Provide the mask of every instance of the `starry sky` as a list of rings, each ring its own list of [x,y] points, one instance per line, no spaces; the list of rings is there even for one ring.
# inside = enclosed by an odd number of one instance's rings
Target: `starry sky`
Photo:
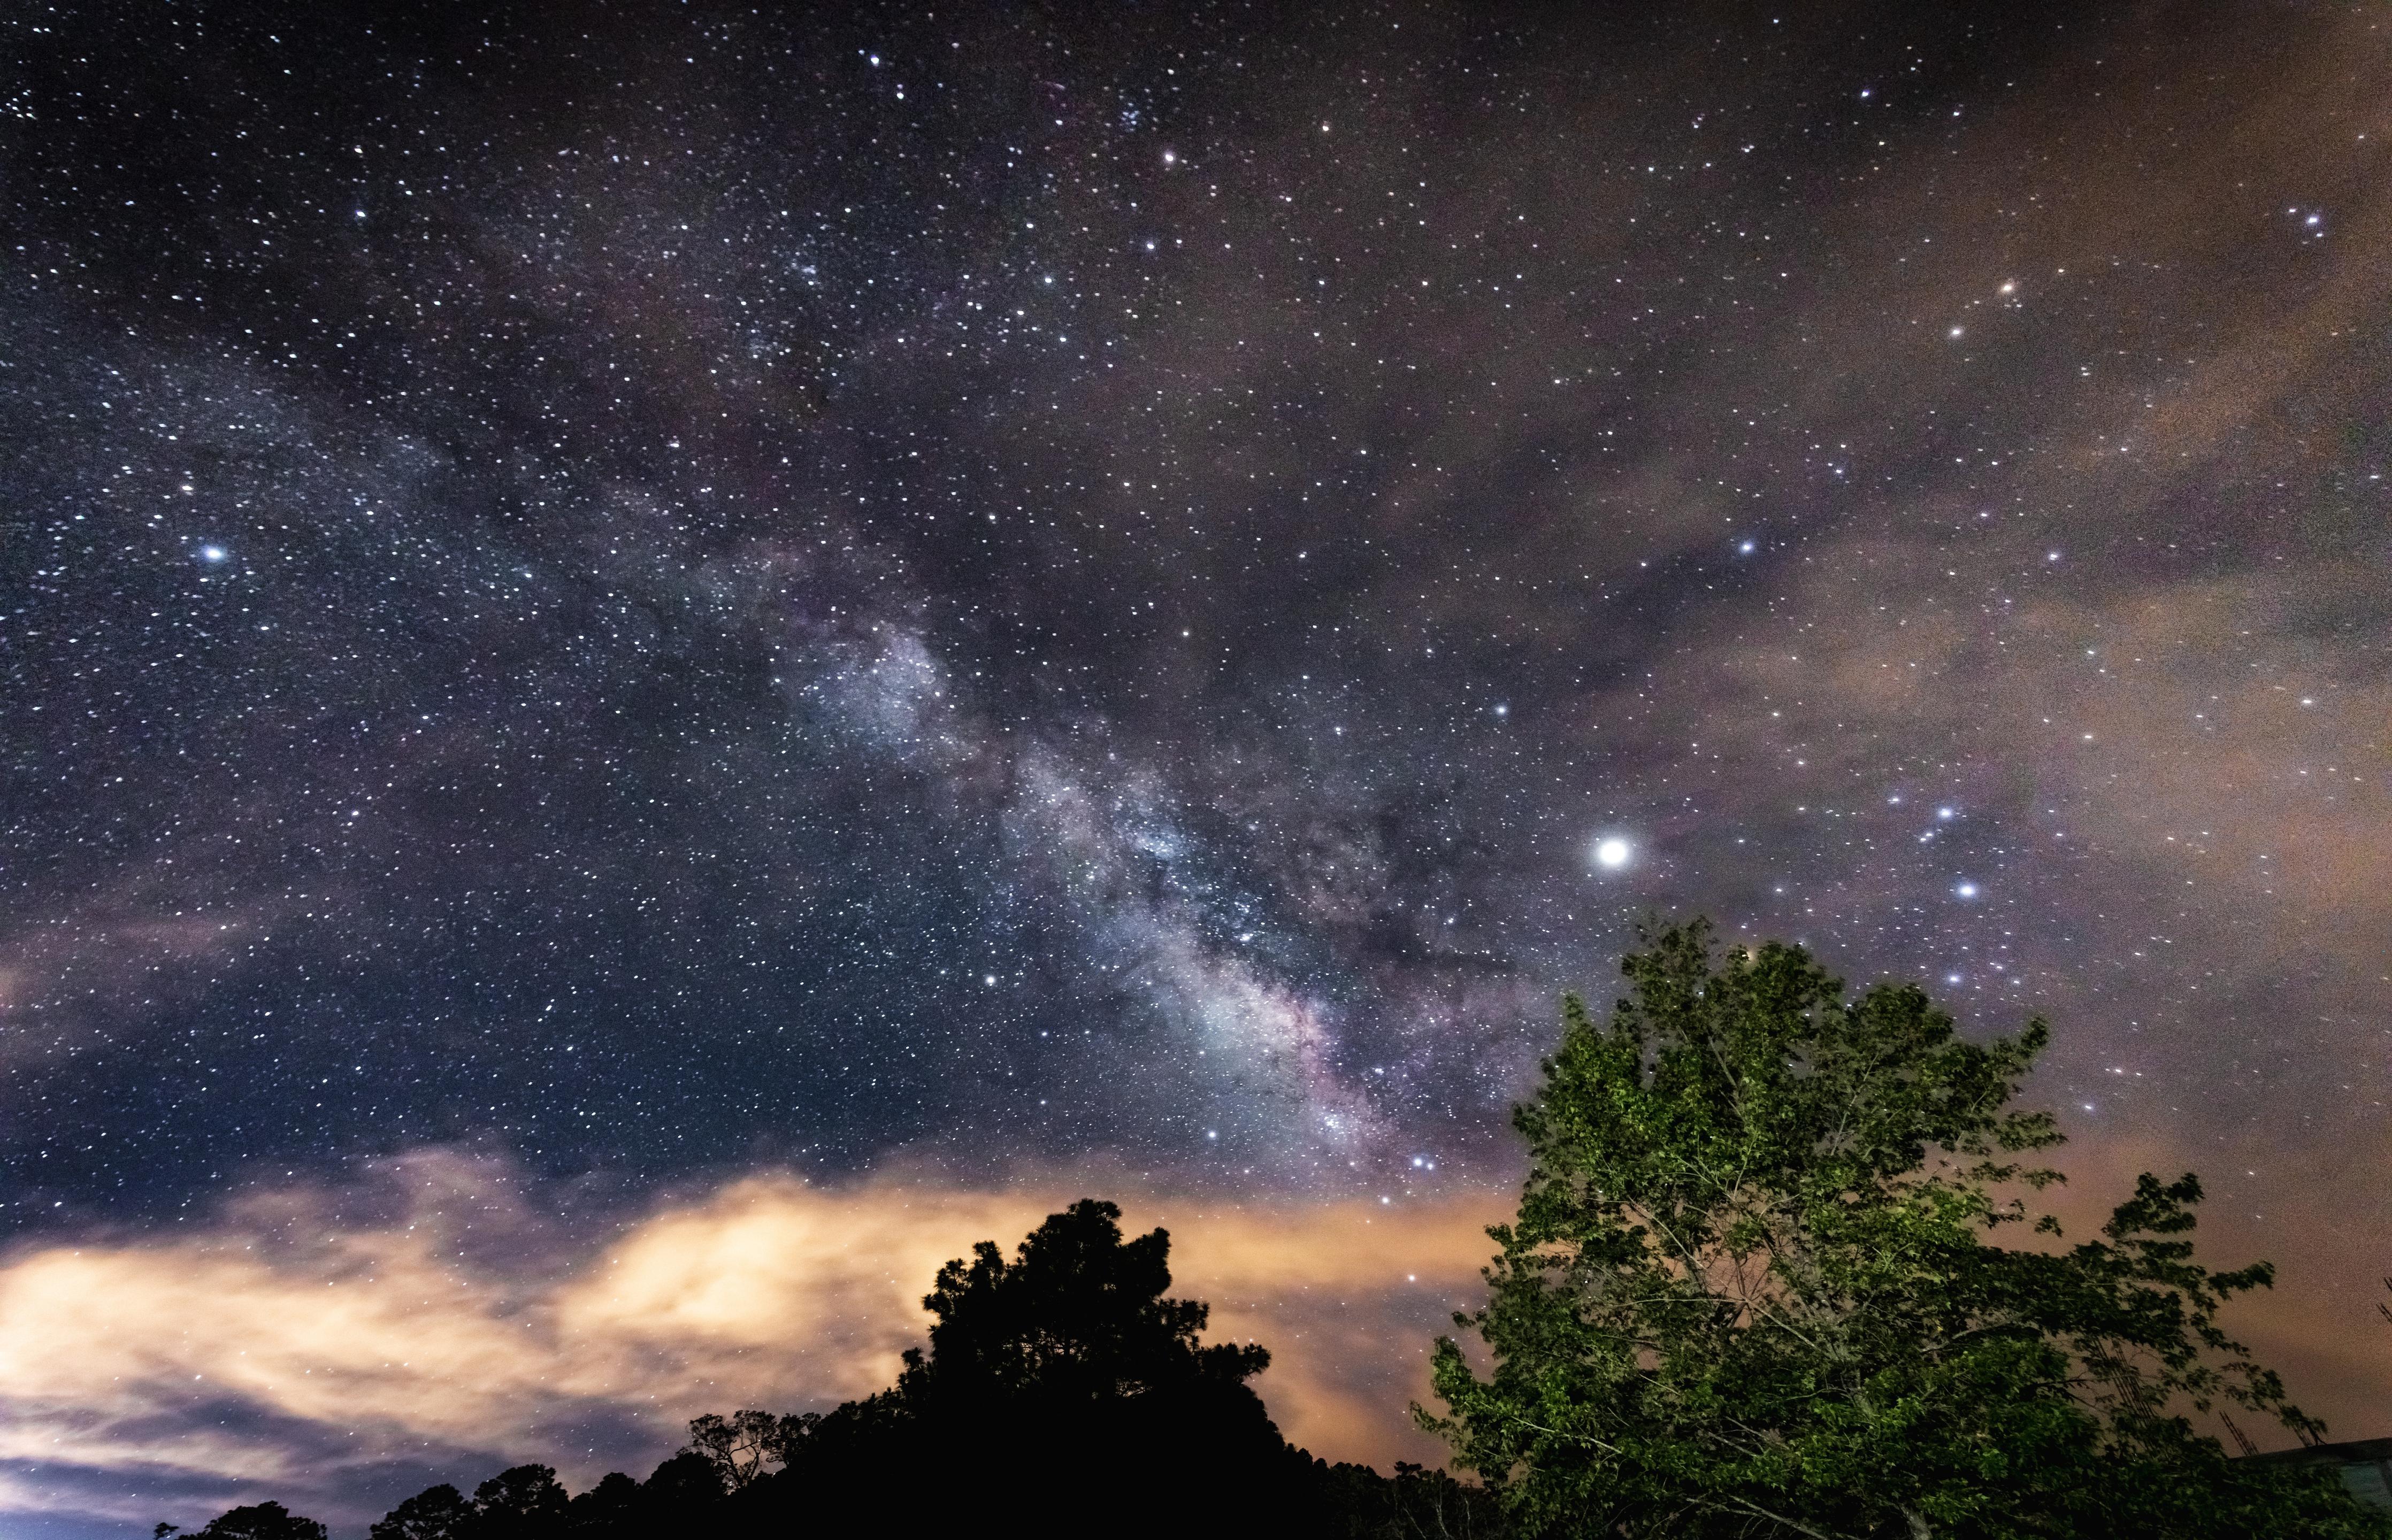
[[[816,1404],[881,1384],[935,1262],[1089,1190],[1181,1236],[1182,1277],[1280,1354],[1261,1386],[1284,1428],[1328,1455],[1422,1457],[1401,1409],[1520,1172],[1506,1120],[1571,986],[1604,996],[1640,916],[1710,913],[1728,937],[1800,938],[1847,977],[1925,978],[1973,1033],[2054,1020],[2034,1097],[2062,1113],[2074,1204],[2104,1210],[2144,1168],[2204,1172],[2213,1260],[2276,1259],[2280,1289],[2238,1323],[2342,1437],[2392,1433],[2392,1337],[2372,1312],[2392,1258],[2392,10],[2370,4],[1475,7],[1418,5],[733,8],[588,0],[533,8],[152,4],[13,10],[0,87],[0,1503],[13,1534],[87,1540],[275,1495],[349,1533],[414,1487],[540,1457],[575,1482],[657,1457],[695,1411]]]

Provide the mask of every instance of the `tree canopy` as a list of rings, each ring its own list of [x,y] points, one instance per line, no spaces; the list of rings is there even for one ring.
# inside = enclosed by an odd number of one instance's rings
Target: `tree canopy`
[[[1198,1345],[1209,1311],[1202,1301],[1169,1300],[1168,1234],[1162,1228],[1125,1242],[1119,1228],[1120,1209],[1109,1202],[1085,1198],[1048,1219],[1020,1246],[1018,1260],[1008,1263],[994,1242],[979,1242],[968,1263],[952,1260],[942,1268],[924,1304],[934,1317],[928,1352],[909,1350],[897,1392],[910,1405],[926,1412],[947,1399],[1092,1403],[1239,1386],[1268,1366],[1268,1351],[1254,1344]]]
[[[1716,951],[1700,922],[1657,930],[1622,965],[1630,989],[1600,1024],[1574,996],[1540,1088],[1514,1115],[1531,1162],[1515,1222],[1495,1227],[1488,1304],[1456,1320],[1481,1337],[1493,1366],[1483,1378],[1453,1339],[1439,1341],[1432,1377],[1449,1414],[1424,1417],[1493,1489],[1522,1535],[1907,1537],[2355,1536],[2387,1533],[2327,1479],[2232,1461],[2189,1419],[2225,1402],[2273,1417],[2306,1438],[2320,1429],[2217,1324],[2224,1301],[2271,1281],[2267,1263],[2215,1274],[2192,1259],[2197,1180],[2143,1177],[2096,1238],[2062,1249],[2057,1222],[2029,1203],[2057,1174],[2029,1162],[2060,1139],[2050,1117],[2008,1106],[2048,1034],[2038,1019],[2014,1036],[1970,1042],[1917,986],[1883,983],[1852,998],[1798,946]],[[2010,1225],[2035,1231],[2040,1243],[2013,1249],[1989,1238]]]
[[[1445,1474],[1400,1465],[1391,1481],[1362,1466],[1330,1466],[1286,1443],[1247,1382],[1268,1365],[1268,1352],[1254,1343],[1202,1343],[1207,1305],[1170,1297],[1169,1236],[1162,1228],[1124,1239],[1115,1204],[1084,1199],[1044,1222],[1008,1258],[988,1240],[941,1268],[924,1302],[932,1318],[926,1346],[907,1352],[895,1385],[823,1414],[778,1415],[754,1408],[695,1418],[688,1444],[643,1482],[618,1472],[570,1498],[548,1466],[517,1466],[482,1483],[470,1498],[446,1483],[410,1496],[371,1528],[371,1540],[643,1540],[664,1534],[930,1534],[1001,1525],[1056,1536],[1302,1535],[1313,1540],[1488,1535],[1495,1517],[1484,1493]],[[320,1526],[307,1534],[273,1533],[269,1540],[323,1540]]]
[[[194,1540],[327,1540],[328,1531],[320,1521],[292,1513],[280,1502],[268,1501],[254,1505],[236,1507],[194,1533]],[[154,1532],[160,1540],[177,1532],[177,1526],[161,1523]]]
[[[1116,1205],[1087,1198],[1046,1220],[1008,1260],[993,1241],[942,1267],[924,1303],[933,1317],[927,1349],[909,1350],[896,1385],[876,1396],[787,1423],[778,1452],[784,1469],[756,1484],[752,1505],[760,1510],[797,1504],[817,1509],[827,1482],[865,1473],[911,1491],[917,1523],[967,1523],[985,1509],[987,1493],[1030,1481],[1039,1495],[1035,1521],[1050,1532],[1097,1534],[1127,1523],[1177,1533],[1234,1521],[1270,1527],[1306,1504],[1315,1463],[1283,1441],[1247,1380],[1268,1365],[1268,1352],[1255,1344],[1199,1344],[1208,1307],[1167,1297],[1169,1235],[1161,1229],[1124,1240]],[[922,1470],[941,1472],[929,1490],[919,1482]]]

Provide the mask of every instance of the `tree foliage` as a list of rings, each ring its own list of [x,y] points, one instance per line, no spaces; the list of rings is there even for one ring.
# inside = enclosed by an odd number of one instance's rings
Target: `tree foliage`
[[[703,1457],[713,1468],[720,1487],[734,1493],[746,1488],[765,1472],[766,1462],[783,1459],[786,1450],[802,1430],[799,1420],[759,1410],[742,1409],[726,1417],[718,1414],[706,1414],[690,1422],[688,1451]]]
[[[1241,1535],[1332,1540],[1492,1540],[1499,1521],[1482,1488],[1406,1466],[1391,1481],[1362,1466],[1329,1466],[1285,1443],[1248,1383],[1270,1360],[1259,1345],[1202,1342],[1207,1306],[1169,1297],[1169,1235],[1161,1229],[1124,1239],[1115,1205],[1086,1199],[1047,1219],[1008,1258],[991,1241],[942,1267],[924,1303],[932,1318],[926,1348],[909,1351],[893,1387],[826,1412],[785,1416],[751,1409],[695,1418],[688,1444],[642,1482],[618,1472],[570,1499],[546,1466],[519,1466],[482,1484],[471,1499],[445,1484],[409,1497],[371,1529],[372,1540],[648,1540],[664,1534],[962,1534],[998,1522],[1054,1537]]]
[[[876,1396],[789,1422],[778,1453],[785,1469],[755,1488],[753,1508],[820,1510],[824,1495],[844,1480],[906,1492],[913,1521],[927,1529],[976,1521],[990,1492],[1034,1479],[1041,1495],[1036,1521],[1052,1534],[1099,1534],[1130,1518],[1175,1534],[1233,1521],[1273,1527],[1307,1497],[1316,1463],[1285,1443],[1246,1380],[1268,1365],[1268,1352],[1254,1344],[1200,1344],[1207,1306],[1169,1297],[1168,1233],[1124,1238],[1116,1205],[1085,1199],[1043,1223],[1008,1260],[993,1241],[942,1267],[924,1303],[933,1318],[927,1349],[909,1350],[896,1385]],[[923,1469],[941,1473],[930,1489],[919,1485]]]
[[[2049,1117],[2008,1106],[2048,1036],[2039,1019],[2015,1036],[1970,1042],[1916,986],[1882,984],[1852,999],[1799,948],[1774,944],[1718,956],[1701,922],[1658,930],[1622,965],[1631,989],[1600,1025],[1573,996],[1540,1091],[1514,1114],[1532,1162],[1515,1222],[1496,1227],[1488,1306],[1456,1320],[1481,1336],[1494,1365],[1483,1378],[1450,1339],[1437,1344],[1432,1378],[1450,1413],[1424,1417],[1490,1485],[1523,1534],[1758,1537],[2355,1536],[2386,1532],[2327,1481],[2231,1462],[2188,1417],[2230,1401],[2313,1437],[2319,1428],[2217,1324],[2224,1301],[2271,1281],[2267,1263],[2215,1274],[2192,1259],[2197,1180],[2143,1177],[2096,1238],[2061,1249],[2057,1223],[2027,1201],[2058,1176],[2029,1162],[2060,1139]],[[1992,1244],[1994,1232],[2027,1224],[2048,1239],[2019,1249]]]
[[[194,1540],[327,1540],[327,1526],[312,1519],[293,1514],[279,1502],[270,1501],[232,1508],[194,1533]],[[155,1533],[162,1538],[176,1532],[176,1525],[160,1525]]]
[[[569,1497],[552,1467],[526,1464],[513,1467],[480,1483],[470,1500],[452,1485],[438,1484],[407,1499],[370,1528],[370,1540],[504,1540],[565,1534],[574,1527],[571,1521],[586,1515],[589,1505]]]
[[[904,1403],[925,1412],[946,1401],[1039,1399],[1080,1403],[1184,1393],[1194,1386],[1236,1387],[1268,1366],[1268,1351],[1254,1344],[1198,1345],[1210,1308],[1202,1301],[1169,1300],[1168,1234],[1162,1228],[1125,1241],[1119,1228],[1120,1210],[1112,1203],[1085,1198],[1048,1219],[1020,1245],[1018,1260],[1008,1263],[994,1241],[978,1242],[969,1263],[955,1260],[942,1266],[923,1305],[933,1314],[928,1354],[909,1349],[897,1390]]]

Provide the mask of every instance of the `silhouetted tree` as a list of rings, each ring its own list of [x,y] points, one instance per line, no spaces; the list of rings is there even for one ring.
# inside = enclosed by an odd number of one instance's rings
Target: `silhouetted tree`
[[[469,1521],[476,1515],[474,1506],[453,1485],[442,1483],[408,1498],[369,1529],[370,1540],[463,1540]]]
[[[644,1510],[642,1484],[627,1474],[619,1471],[607,1474],[590,1490],[572,1497],[568,1508],[568,1533],[577,1536],[606,1535],[627,1529],[638,1521]]]
[[[690,1451],[701,1455],[712,1464],[725,1491],[737,1492],[761,1474],[766,1461],[779,1462],[797,1430],[784,1425],[793,1420],[753,1409],[737,1411],[729,1417],[708,1413],[690,1423]]]
[[[662,1462],[653,1473],[643,1490],[648,1507],[690,1512],[706,1511],[721,1502],[725,1495],[720,1472],[709,1458],[696,1452],[684,1451]]]
[[[291,1512],[279,1502],[272,1501],[232,1508],[196,1532],[195,1540],[327,1540],[328,1531],[321,1522]]]
[[[569,1499],[552,1469],[539,1464],[514,1467],[482,1483],[470,1500],[447,1484],[431,1487],[401,1503],[370,1530],[370,1540],[539,1540],[570,1535],[575,1540],[645,1540],[691,1525],[703,1526],[722,1500],[723,1487],[712,1463],[702,1456],[683,1451],[662,1463],[644,1484],[621,1472],[610,1473],[589,1491]]]
[[[992,1241],[941,1268],[925,1303],[933,1317],[926,1348],[909,1351],[894,1387],[825,1413],[780,1417],[752,1409],[693,1419],[688,1446],[659,1465],[644,1483],[616,1472],[570,1500],[547,1466],[519,1466],[481,1485],[470,1500],[445,1484],[410,1496],[371,1529],[372,1540],[657,1540],[682,1534],[771,1537],[844,1533],[905,1535],[994,1527],[1064,1540],[1130,1534],[1150,1540],[1233,1533],[1242,1540],[1494,1540],[1500,1519],[1485,1490],[1408,1466],[1391,1482],[1360,1466],[1329,1467],[1285,1443],[1248,1381],[1270,1361],[1259,1345],[1202,1343],[1207,1306],[1169,1297],[1169,1236],[1161,1229],[1125,1240],[1114,1204],[1086,1199],[1047,1218],[1008,1259]]]
[[[478,1485],[474,1498],[477,1511],[474,1534],[486,1536],[540,1536],[559,1532],[566,1513],[568,1495],[551,1467],[527,1463],[508,1469]]]
[[[1573,997],[1541,1090],[1514,1114],[1532,1160],[1516,1223],[1489,1231],[1500,1244],[1487,1308],[1456,1320],[1484,1336],[1496,1365],[1482,1380],[1450,1339],[1438,1343],[1433,1378],[1451,1415],[1429,1421],[1497,1491],[1522,1533],[1540,1536],[1765,1537],[2353,1537],[2388,1533],[2325,1476],[2231,1461],[2180,1414],[2224,1400],[2276,1417],[2298,1434],[2319,1429],[2216,1323],[2222,1301],[2270,1282],[2266,1263],[2219,1275],[2191,1260],[2196,1181],[2142,1179],[2097,1239],[2066,1251],[2002,1249],[1985,1236],[2029,1215],[2004,1189],[2058,1180],[2019,1159],[2060,1139],[2048,1116],[2004,1109],[2048,1037],[2039,1020],[2018,1036],[1970,1043],[1917,987],[1883,984],[1852,1000],[1799,948],[1774,944],[1716,959],[1700,923],[1661,930],[1623,964],[1631,991],[1600,1026]]]
[[[1506,1532],[1502,1516],[1492,1493],[1481,1485],[1462,1483],[1443,1470],[1429,1470],[1415,1463],[1397,1462],[1393,1479],[1383,1478],[1372,1468],[1349,1464],[1318,1467],[1316,1506],[1322,1517],[1318,1533],[1343,1540],[1499,1540]]]
[[[1167,1299],[1169,1234],[1162,1228],[1124,1242],[1115,1204],[1085,1198],[1048,1219],[1020,1246],[1018,1261],[1008,1263],[994,1241],[977,1243],[971,1261],[954,1260],[942,1266],[924,1304],[933,1314],[929,1353],[908,1349],[897,1389],[899,1399],[919,1411],[948,1398],[976,1401],[1030,1398],[1098,1402],[1178,1391],[1193,1385],[1236,1386],[1268,1367],[1270,1354],[1257,1344],[1198,1344],[1209,1310],[1203,1302]]]
[[[774,1522],[864,1523],[916,1531],[1003,1520],[1056,1535],[1216,1532],[1231,1525],[1254,1534],[1318,1533],[1322,1488],[1312,1460],[1284,1443],[1247,1380],[1269,1363],[1260,1346],[1199,1343],[1208,1307],[1167,1297],[1169,1236],[1160,1229],[1125,1241],[1114,1204],[1086,1199],[1047,1219],[1008,1260],[993,1241],[942,1267],[925,1304],[934,1316],[927,1350],[909,1350],[898,1383],[886,1392],[782,1425],[782,1470],[753,1481],[734,1508]],[[1020,1501],[992,1508],[1003,1493],[1024,1494]]]

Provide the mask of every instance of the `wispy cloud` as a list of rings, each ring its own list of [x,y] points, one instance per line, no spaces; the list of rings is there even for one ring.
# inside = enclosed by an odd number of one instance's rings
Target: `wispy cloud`
[[[1009,1244],[1082,1190],[1066,1172],[977,1190],[887,1180],[825,1187],[783,1171],[752,1175],[643,1214],[599,1241],[568,1237],[533,1210],[507,1177],[454,1152],[428,1151],[386,1166],[365,1195],[299,1185],[243,1201],[204,1230],[174,1239],[26,1248],[0,1264],[0,1458],[20,1469],[0,1503],[36,1511],[70,1486],[84,1513],[111,1482],[182,1492],[165,1517],[203,1517],[238,1495],[278,1495],[329,1516],[372,1517],[394,1467],[485,1473],[505,1460],[540,1458],[585,1482],[614,1464],[640,1469],[674,1444],[686,1418],[707,1409],[822,1406],[885,1385],[928,1324],[919,1301],[936,1266],[985,1237]],[[1215,1301],[1214,1336],[1262,1339],[1276,1355],[1261,1387],[1284,1431],[1325,1455],[1374,1460],[1424,1450],[1402,1417],[1431,1335],[1473,1285],[1497,1201],[1478,1195],[1422,1206],[1362,1200],[1250,1206],[1148,1193],[1129,1201],[1127,1223],[1173,1230],[1178,1291]],[[403,1197],[374,1222],[344,1227],[338,1213]]]

